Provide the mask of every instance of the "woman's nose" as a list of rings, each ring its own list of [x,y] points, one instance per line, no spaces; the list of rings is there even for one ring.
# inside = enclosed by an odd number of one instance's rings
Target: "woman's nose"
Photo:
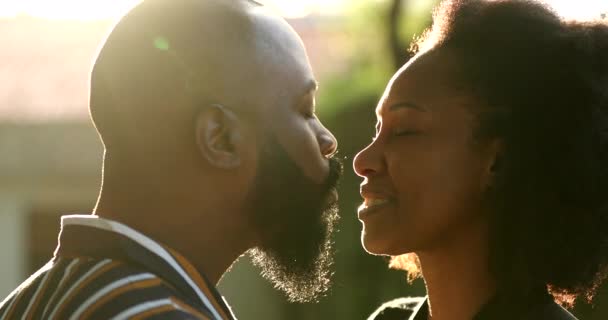
[[[379,150],[373,141],[372,143],[358,153],[355,157],[353,161],[353,167],[356,174],[360,176],[365,178],[375,174],[382,170],[383,165],[381,164],[383,163],[379,154]]]

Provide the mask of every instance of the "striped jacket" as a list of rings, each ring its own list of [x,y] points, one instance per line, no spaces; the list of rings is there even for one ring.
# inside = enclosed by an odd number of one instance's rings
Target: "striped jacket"
[[[9,295],[0,305],[0,320],[9,319],[67,319],[200,319],[219,320],[234,319],[230,310],[214,286],[183,257],[173,250],[120,223],[94,216],[63,216],[59,243],[54,258]]]

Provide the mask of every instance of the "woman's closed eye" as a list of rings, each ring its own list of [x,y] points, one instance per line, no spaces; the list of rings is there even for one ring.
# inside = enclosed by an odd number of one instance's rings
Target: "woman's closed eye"
[[[395,130],[393,134],[395,136],[410,136],[417,135],[421,134],[421,131],[412,129],[404,129],[402,130]]]
[[[401,137],[414,136],[422,134],[422,131],[413,129],[405,129],[401,130],[395,130],[388,136]],[[372,142],[373,142],[378,139],[379,135],[380,137],[380,132],[377,132],[375,136],[372,137]]]

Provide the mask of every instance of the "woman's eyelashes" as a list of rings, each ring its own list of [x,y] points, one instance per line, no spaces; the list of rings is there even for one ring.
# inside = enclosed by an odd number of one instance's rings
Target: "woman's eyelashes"
[[[421,131],[412,129],[402,129],[400,130],[395,130],[393,134],[395,136],[410,136],[417,135],[421,133]]]
[[[390,138],[395,137],[408,137],[420,135],[422,134],[422,130],[412,129],[400,129],[398,130],[392,130],[387,134],[386,139],[387,137],[390,141]],[[381,132],[377,132],[375,136],[372,137],[372,142],[374,142],[382,136],[384,134]]]

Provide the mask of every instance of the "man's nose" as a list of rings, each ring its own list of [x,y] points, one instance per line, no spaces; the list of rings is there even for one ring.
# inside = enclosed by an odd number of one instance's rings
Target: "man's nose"
[[[337,140],[333,134],[326,128],[321,124],[321,129],[317,137],[321,152],[324,157],[330,158],[336,153],[338,144]]]

